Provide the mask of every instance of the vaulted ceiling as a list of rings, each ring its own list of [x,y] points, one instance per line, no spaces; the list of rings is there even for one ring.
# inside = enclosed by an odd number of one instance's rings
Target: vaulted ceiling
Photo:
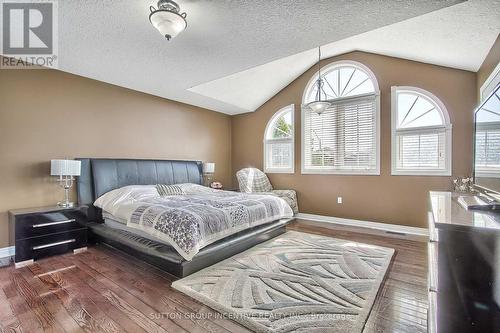
[[[187,12],[188,28],[172,41],[165,40],[148,22],[149,6],[155,2],[140,0],[117,1],[85,0],[59,0],[59,68],[64,71],[182,102],[229,114],[235,114],[253,111],[315,63],[317,45],[324,45],[323,54],[327,57],[353,50],[362,50],[447,66],[476,71],[493,43],[500,29],[499,1],[472,0],[467,2],[447,0],[404,0],[394,1],[326,0],[292,1],[270,0],[237,1],[231,0],[178,0],[181,10]]]

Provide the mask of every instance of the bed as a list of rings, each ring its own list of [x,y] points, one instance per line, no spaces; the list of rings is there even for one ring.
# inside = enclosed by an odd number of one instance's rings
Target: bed
[[[177,184],[187,183],[201,185],[203,180],[202,173],[202,163],[198,161],[109,159],[80,159],[82,163],[81,175],[77,183],[78,200],[89,221],[90,241],[103,243],[128,253],[160,268],[178,277],[183,277],[247,249],[257,244],[277,236],[285,232],[287,223],[293,219],[289,216],[268,221],[238,229],[224,237],[215,238],[211,242],[197,250],[193,256],[186,257],[186,253],[179,254],[179,248],[172,243],[166,242],[161,238],[142,233],[114,216],[105,212],[94,204],[98,198],[124,187],[134,185]],[[225,195],[221,192],[213,194],[217,196],[228,197],[228,200],[241,200],[246,199],[229,194]],[[213,199],[214,203],[217,207],[217,199]],[[194,198],[204,203],[200,198]]]

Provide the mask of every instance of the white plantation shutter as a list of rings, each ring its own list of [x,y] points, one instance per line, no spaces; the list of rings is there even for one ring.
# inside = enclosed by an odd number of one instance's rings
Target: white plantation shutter
[[[284,140],[277,140],[267,141],[265,150],[267,154],[266,159],[266,169],[287,169],[291,168],[293,161],[292,162],[293,150],[293,142],[289,138]]]
[[[488,176],[492,176],[500,174],[500,123],[494,123],[488,124],[478,123],[476,131],[475,158],[476,159],[475,163],[476,173],[481,176],[481,173],[486,174],[492,174]]]
[[[303,173],[378,173],[378,142],[378,97],[374,93],[364,96],[331,101],[331,106],[322,113],[318,114],[303,105]]]
[[[400,169],[423,170],[445,170],[446,166],[445,150],[446,148],[446,136],[445,129],[430,133],[416,133],[413,131],[405,133],[404,131],[397,134],[397,168]]]

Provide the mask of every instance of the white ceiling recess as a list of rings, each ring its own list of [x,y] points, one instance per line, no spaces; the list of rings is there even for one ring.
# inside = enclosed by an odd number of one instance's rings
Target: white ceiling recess
[[[247,112],[254,111],[300,75],[312,65],[317,62],[318,56],[317,48],[297,54],[287,57],[218,79],[189,89],[191,91],[220,101],[234,106]]]
[[[450,67],[473,71],[477,71],[500,32],[500,1],[472,0],[452,6],[331,43],[322,46],[322,59],[352,51],[358,50]],[[189,90],[251,112],[255,110],[317,62],[317,49],[303,52],[193,87]]]
[[[156,5],[155,0],[65,0],[58,2],[59,34],[59,69],[68,72],[158,96],[230,114],[252,111],[247,105],[256,105],[247,100],[243,106],[238,103],[229,103],[219,96],[210,97],[187,90],[192,87],[312,49],[318,45],[326,44],[460,3],[463,0],[391,0],[383,1],[361,0],[259,0],[245,1],[223,0],[178,0],[181,10],[187,13],[187,29],[171,41],[166,41],[148,21],[149,5]],[[294,61],[298,66],[265,75],[265,81],[272,81],[274,86],[280,86],[289,79],[288,70],[296,76],[315,59],[312,52],[305,63]],[[272,87],[260,91],[268,98],[276,90]],[[258,94],[249,89],[247,93],[263,100]],[[260,85],[259,79],[255,77],[253,81]]]

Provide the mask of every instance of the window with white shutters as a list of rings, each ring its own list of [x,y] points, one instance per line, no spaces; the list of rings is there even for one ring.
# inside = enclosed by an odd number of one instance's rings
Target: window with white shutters
[[[475,166],[477,175],[485,177],[500,177],[500,122],[495,123],[497,124],[478,125],[476,129],[476,159]]]
[[[476,176],[483,177],[500,178],[500,89],[498,85],[496,89],[476,113],[475,120],[476,124],[475,139],[475,172]]]
[[[271,119],[268,123],[265,131],[264,140],[264,171],[270,173],[294,173],[294,106],[290,105],[278,111]]]
[[[411,87],[392,87],[392,175],[451,175],[451,126],[448,114],[442,102],[432,94],[422,89]]]
[[[319,114],[305,105],[318,97],[317,73],[311,80],[304,93],[302,112],[302,173],[315,174],[380,174],[379,161],[379,97],[378,86],[374,76],[366,67],[361,64],[353,62],[341,62],[332,64],[322,69],[322,79],[321,92],[322,100],[326,100],[331,104],[326,110]]]

